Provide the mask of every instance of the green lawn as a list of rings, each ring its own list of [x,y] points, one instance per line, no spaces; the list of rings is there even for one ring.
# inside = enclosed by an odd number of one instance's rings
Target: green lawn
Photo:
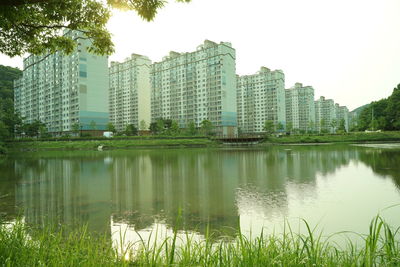
[[[69,140],[61,141],[38,141],[16,142],[9,142],[8,145],[9,149],[14,151],[29,150],[91,150],[96,149],[100,146],[103,146],[103,149],[117,149],[124,148],[147,147],[177,147],[181,146],[186,147],[197,147],[214,146],[218,144],[206,138],[184,138],[166,139],[146,138],[142,139],[136,138],[131,139],[113,139],[91,140],[79,140],[67,141]]]
[[[396,132],[367,133],[361,132],[351,133],[339,135],[332,135],[328,134],[322,135],[298,135],[284,136],[279,138],[277,137],[268,137],[266,142],[282,144],[293,143],[349,143],[372,142],[393,142],[400,141],[400,132],[396,131]]]

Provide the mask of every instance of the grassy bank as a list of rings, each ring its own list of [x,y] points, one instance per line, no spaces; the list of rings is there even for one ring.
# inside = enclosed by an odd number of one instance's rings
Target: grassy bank
[[[323,135],[298,135],[284,136],[279,138],[277,137],[268,137],[267,142],[279,144],[304,143],[352,143],[375,142],[400,142],[400,132],[397,131],[395,132],[368,133],[361,132],[342,134],[344,135],[331,135],[327,134]]]
[[[158,245],[150,244],[144,241],[138,250],[133,252],[128,250],[118,253],[111,245],[111,241],[106,237],[95,237],[87,233],[85,228],[70,234],[59,231],[55,232],[50,230],[35,230],[29,229],[19,222],[10,227],[0,226],[0,262],[5,266],[399,266],[400,262],[399,229],[395,230],[386,224],[379,216],[370,223],[369,234],[361,237],[364,241],[364,246],[357,247],[349,241],[347,247],[341,248],[311,231],[307,223],[308,235],[297,235],[290,231],[280,236],[263,236],[249,240],[239,233],[237,238],[232,241],[211,242],[209,238],[199,241],[194,241],[188,234],[183,245],[179,246],[176,234]],[[127,257],[129,253],[132,257]]]
[[[115,137],[111,139],[100,137],[76,138],[42,139],[36,140],[24,139],[9,141],[3,146],[4,150],[19,151],[32,150],[36,151],[55,150],[94,150],[101,146],[105,149],[144,148],[185,147],[214,147],[219,145],[218,141],[210,139],[206,137],[182,137],[160,136],[153,136],[143,137],[137,136],[135,137]],[[284,136],[279,138],[272,136],[267,137],[263,144],[285,144],[318,143],[354,143],[377,142],[400,142],[400,132],[393,132],[371,133],[358,132],[339,135],[332,135],[328,134],[322,135],[298,135]]]
[[[217,145],[217,143],[207,138],[133,138],[129,139],[109,139],[87,140],[54,140],[40,141],[8,142],[7,144],[9,149],[14,151],[29,150],[91,150],[96,149],[100,146],[103,146],[103,149],[139,148],[148,147],[177,147],[181,146],[186,147],[204,147]]]

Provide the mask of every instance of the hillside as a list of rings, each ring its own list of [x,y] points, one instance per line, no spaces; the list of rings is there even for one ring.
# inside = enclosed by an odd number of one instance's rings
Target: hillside
[[[13,81],[18,78],[22,75],[22,71],[16,68],[14,68],[7,66],[0,65],[0,98],[4,100],[5,99],[9,99],[7,98],[13,99]]]
[[[392,94],[387,98],[372,102],[369,105],[363,106],[357,109],[363,108],[362,109],[357,117],[357,122],[358,130],[364,130],[368,129],[375,130],[379,129],[384,130],[400,130],[400,83],[395,89],[394,87]]]
[[[14,114],[14,100],[13,81],[18,78],[22,75],[22,71],[18,69],[6,66],[0,65],[0,141],[4,140],[2,139],[13,137],[14,133],[15,126],[20,122],[20,118]],[[1,144],[0,145],[0,154],[2,153]]]

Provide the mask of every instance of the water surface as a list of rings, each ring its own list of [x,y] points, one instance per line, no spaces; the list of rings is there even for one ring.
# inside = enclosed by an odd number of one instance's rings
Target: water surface
[[[189,231],[201,239],[207,228],[216,236],[235,237],[239,228],[247,235],[259,233],[263,229],[268,232],[281,232],[286,219],[294,228],[301,227],[300,217],[305,219],[313,226],[317,226],[327,234],[345,230],[367,233],[370,220],[379,212],[392,226],[400,226],[400,207],[386,208],[400,203],[400,148],[380,146],[323,145],[319,146],[273,146],[265,148],[201,149],[160,149],[119,151],[31,152],[0,158],[0,214],[10,220],[22,215],[26,223],[40,225],[50,222],[75,227],[86,224],[92,232],[108,233],[116,241],[121,230],[126,233],[127,239],[136,240],[135,230],[145,237],[155,228],[167,235],[180,217],[179,229]]]

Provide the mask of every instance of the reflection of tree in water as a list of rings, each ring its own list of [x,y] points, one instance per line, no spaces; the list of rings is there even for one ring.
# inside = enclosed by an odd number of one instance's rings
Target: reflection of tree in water
[[[16,206],[15,199],[15,183],[18,181],[14,171],[14,161],[9,159],[5,157],[0,157],[0,219],[11,220],[15,219],[18,214],[18,210]]]
[[[34,156],[24,156],[11,161],[16,166],[7,167],[11,176],[17,178],[14,182],[4,183],[7,187],[6,191],[12,191],[12,187],[16,185],[17,190],[16,201],[24,206],[26,219],[33,223],[41,223],[45,216],[59,223],[88,222],[90,228],[101,231],[109,228],[110,216],[113,216],[113,221],[126,223],[138,230],[148,228],[156,221],[163,221],[171,228],[180,213],[182,229],[202,231],[208,226],[211,231],[223,232],[227,229],[237,229],[239,213],[245,210],[255,210],[267,215],[284,215],[288,205],[288,194],[292,192],[313,197],[316,186],[316,177],[321,174],[327,177],[339,168],[348,164],[351,160],[363,156],[365,148],[346,146],[273,146],[263,149],[188,149],[87,152],[39,153]],[[396,160],[393,155],[388,155],[388,168]]]
[[[375,173],[380,175],[384,177],[389,176],[400,190],[400,150],[392,149],[366,149],[362,154],[361,152],[359,157],[361,161],[371,168]]]
[[[27,223],[39,225],[43,225],[43,223],[60,224],[72,226],[81,224],[86,221],[94,230],[104,231],[109,228],[107,221],[109,217],[109,210],[104,218],[104,212],[103,205],[108,206],[104,200],[109,198],[107,193],[108,189],[101,191],[104,175],[107,175],[103,166],[99,166],[98,161],[102,158],[84,155],[88,157],[83,158],[78,155],[73,156],[69,153],[59,153],[57,154],[49,153],[32,154],[27,157],[19,157],[15,159],[15,176],[19,177],[16,187],[16,201],[24,210],[23,214]]]

